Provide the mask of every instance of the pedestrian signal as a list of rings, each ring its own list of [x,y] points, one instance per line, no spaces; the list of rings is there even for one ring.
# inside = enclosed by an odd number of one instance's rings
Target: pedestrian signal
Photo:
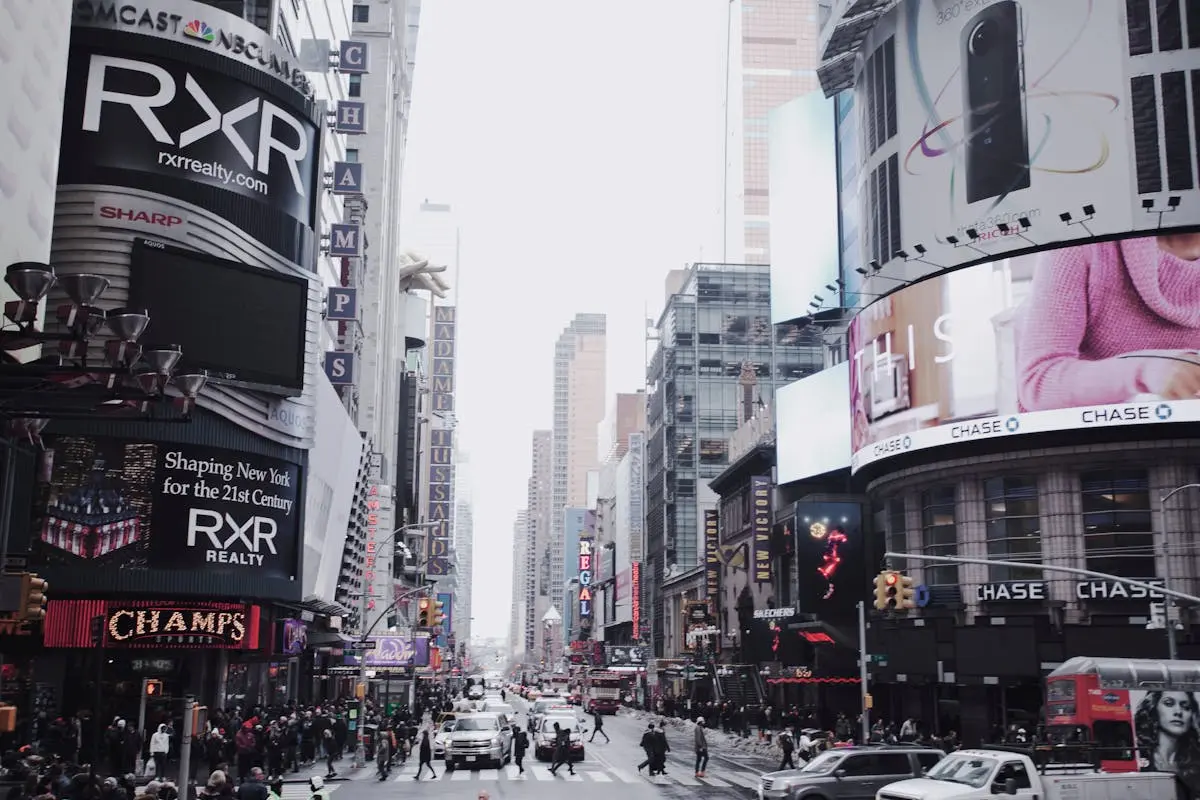
[[[163,688],[162,681],[153,679],[147,679],[143,681],[144,687],[144,695],[149,698],[154,698],[161,697],[163,693]]]
[[[421,598],[418,604],[418,619],[417,623],[418,627],[432,627],[431,616],[431,601],[427,598]]]

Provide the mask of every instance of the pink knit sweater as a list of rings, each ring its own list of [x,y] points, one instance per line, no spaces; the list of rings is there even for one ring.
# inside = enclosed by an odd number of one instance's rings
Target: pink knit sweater
[[[1036,270],[1031,294],[1020,314],[1017,361],[1020,407],[1028,411],[1128,402],[1137,394],[1159,394],[1177,362],[1161,358],[1117,358],[1124,354],[1145,351],[1174,354],[1200,350],[1200,261],[1186,261],[1160,250],[1154,237],[1064,248],[1046,254]]]

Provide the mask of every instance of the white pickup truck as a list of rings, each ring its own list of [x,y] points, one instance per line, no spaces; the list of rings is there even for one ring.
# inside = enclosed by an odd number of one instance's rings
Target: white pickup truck
[[[986,748],[956,751],[929,769],[923,777],[896,782],[883,787],[876,792],[876,800],[993,800],[998,797],[1015,797],[1024,800],[1177,800],[1175,776],[1167,773],[1098,773],[1087,765],[1054,765],[1054,771],[1039,771],[1029,756],[1010,750]]]

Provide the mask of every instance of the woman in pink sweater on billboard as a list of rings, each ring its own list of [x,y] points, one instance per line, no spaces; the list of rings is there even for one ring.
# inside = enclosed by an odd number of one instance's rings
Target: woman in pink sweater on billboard
[[[1031,292],[1021,312],[1017,359],[1019,403],[1023,411],[1036,411],[1132,402],[1139,397],[1176,400],[1200,398],[1200,233],[1143,238],[1063,248],[1045,254],[1034,274]]]

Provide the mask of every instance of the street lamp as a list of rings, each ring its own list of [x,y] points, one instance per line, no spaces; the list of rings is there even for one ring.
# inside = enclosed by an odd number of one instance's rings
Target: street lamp
[[[386,618],[389,612],[405,599],[418,593],[427,592],[430,586],[424,585],[394,598],[391,602],[368,627],[367,620],[371,587],[364,581],[360,599],[359,620],[359,644],[365,646],[369,636],[379,622]],[[360,728],[364,722],[365,699],[366,697],[365,686],[367,679],[366,649],[358,648],[359,670],[358,683],[363,689],[363,697],[360,703],[359,723]],[[441,526],[441,521],[434,521],[404,525],[394,530],[377,543],[377,547],[389,543],[399,534],[412,530],[422,530]],[[361,768],[365,762],[365,748],[361,728],[356,735],[355,760],[355,768]]]
[[[1171,556],[1167,549],[1166,543],[1167,539],[1166,502],[1176,495],[1187,489],[1200,489],[1200,483],[1189,483],[1175,487],[1160,497],[1161,532],[1159,538],[1164,567],[1164,587],[1171,589]],[[1171,661],[1177,659],[1177,638],[1174,620],[1171,613],[1175,605],[1174,599],[1167,595],[1164,599],[1168,648],[1168,656]]]
[[[16,262],[7,267],[3,279],[18,299],[4,303],[3,315],[12,326],[0,332],[0,414],[11,434],[35,440],[48,418],[90,418],[97,415],[153,418],[156,406],[169,404],[168,387],[174,389],[182,421],[187,419],[208,378],[203,371],[178,372],[183,348],[170,344],[144,346],[138,342],[150,322],[150,310],[123,306],[105,311],[97,306],[110,286],[108,277],[87,273],[59,275],[48,265],[32,262]],[[39,306],[56,284],[70,300],[52,311],[59,330],[47,331],[38,326]],[[57,348],[30,362],[23,362],[17,354],[32,347],[52,344]],[[90,355],[98,345],[102,356]]]

